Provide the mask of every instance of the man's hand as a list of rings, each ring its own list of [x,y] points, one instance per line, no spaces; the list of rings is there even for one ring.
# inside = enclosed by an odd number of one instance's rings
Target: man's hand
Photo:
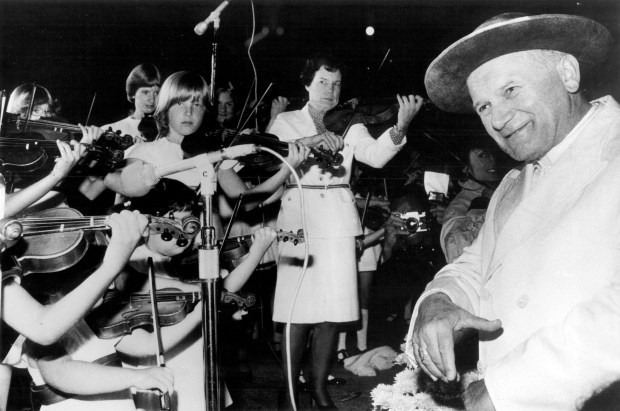
[[[407,236],[410,234],[406,229],[405,223],[398,212],[392,212],[387,220],[384,225],[385,231],[385,235],[386,239],[394,239],[398,236]]]
[[[483,379],[470,384],[463,395],[463,400],[466,410],[471,411],[495,411],[494,405],[490,397]]]
[[[457,375],[455,364],[454,349],[455,335],[465,330],[470,329],[492,332],[501,328],[501,320],[490,321],[473,315],[454,304],[446,294],[438,293],[426,297],[420,305],[418,315],[414,327],[412,340],[415,359],[417,363],[422,369],[427,374],[434,380],[441,379],[447,382],[455,379]]]

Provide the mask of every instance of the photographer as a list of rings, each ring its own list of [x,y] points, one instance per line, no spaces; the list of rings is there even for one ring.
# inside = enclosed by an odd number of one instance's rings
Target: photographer
[[[407,308],[411,300],[417,298],[433,275],[443,264],[443,257],[435,245],[433,230],[435,226],[432,222],[427,220],[429,206],[425,192],[419,187],[408,190],[405,194],[392,200],[390,217],[384,226],[384,238],[382,254],[382,263],[378,270],[378,277],[384,290],[380,294],[385,299],[384,306],[389,307],[387,321],[393,321],[403,312],[405,321],[410,318],[411,312]]]

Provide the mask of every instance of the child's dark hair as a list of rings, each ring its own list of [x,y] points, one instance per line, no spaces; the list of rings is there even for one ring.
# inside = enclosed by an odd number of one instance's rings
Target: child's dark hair
[[[144,214],[156,216],[167,216],[168,212],[191,211],[192,215],[198,216],[199,212],[198,199],[198,195],[186,185],[176,180],[163,178],[145,196],[141,197],[132,198],[122,205],[121,209],[137,210]],[[117,207],[112,211],[118,211]]]
[[[137,90],[142,87],[146,87],[161,86],[161,75],[157,67],[150,63],[143,63],[133,68],[126,80],[126,92],[127,98],[130,102],[134,101]]]

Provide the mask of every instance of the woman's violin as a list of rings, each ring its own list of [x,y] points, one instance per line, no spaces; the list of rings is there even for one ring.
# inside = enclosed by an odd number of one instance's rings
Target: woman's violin
[[[323,120],[327,130],[344,137],[351,126],[361,123],[367,126],[383,124],[393,119],[399,113],[399,104],[394,102],[394,98],[388,99],[378,99],[372,104],[359,104],[359,99],[353,99],[348,101],[333,108],[326,113]],[[423,106],[430,106],[430,101],[424,100]]]
[[[72,266],[82,259],[88,248],[88,242],[85,237],[85,231],[94,230],[108,230],[107,220],[110,216],[84,216],[76,210],[71,208],[53,208],[29,215],[22,218],[12,218],[0,220],[0,238],[8,247],[13,246],[11,252],[23,275],[44,272],[55,272],[63,270]],[[160,234],[167,234],[177,237],[183,237],[188,235],[187,230],[192,228],[185,227],[173,220],[167,218],[152,216],[148,216],[149,222],[149,235]],[[198,225],[193,228],[198,231]]]
[[[141,328],[152,330],[153,324],[151,310],[151,301],[149,293],[135,293],[129,294],[109,289],[104,295],[102,304],[92,310],[86,318],[87,323],[99,338],[105,339],[118,337],[132,333],[134,329]],[[201,292],[184,292],[174,287],[157,290],[156,297],[159,314],[159,320],[160,326],[170,326],[181,322],[194,308],[201,299]],[[251,308],[257,302],[256,295],[249,293],[245,294],[222,292],[220,301],[225,304],[234,304],[240,309]]]

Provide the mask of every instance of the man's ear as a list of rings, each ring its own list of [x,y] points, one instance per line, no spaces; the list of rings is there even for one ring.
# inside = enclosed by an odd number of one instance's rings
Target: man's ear
[[[571,93],[575,93],[579,90],[580,82],[580,69],[579,64],[576,58],[573,55],[567,54],[562,57],[562,58],[558,64],[557,69],[561,79],[565,86],[567,90]]]

